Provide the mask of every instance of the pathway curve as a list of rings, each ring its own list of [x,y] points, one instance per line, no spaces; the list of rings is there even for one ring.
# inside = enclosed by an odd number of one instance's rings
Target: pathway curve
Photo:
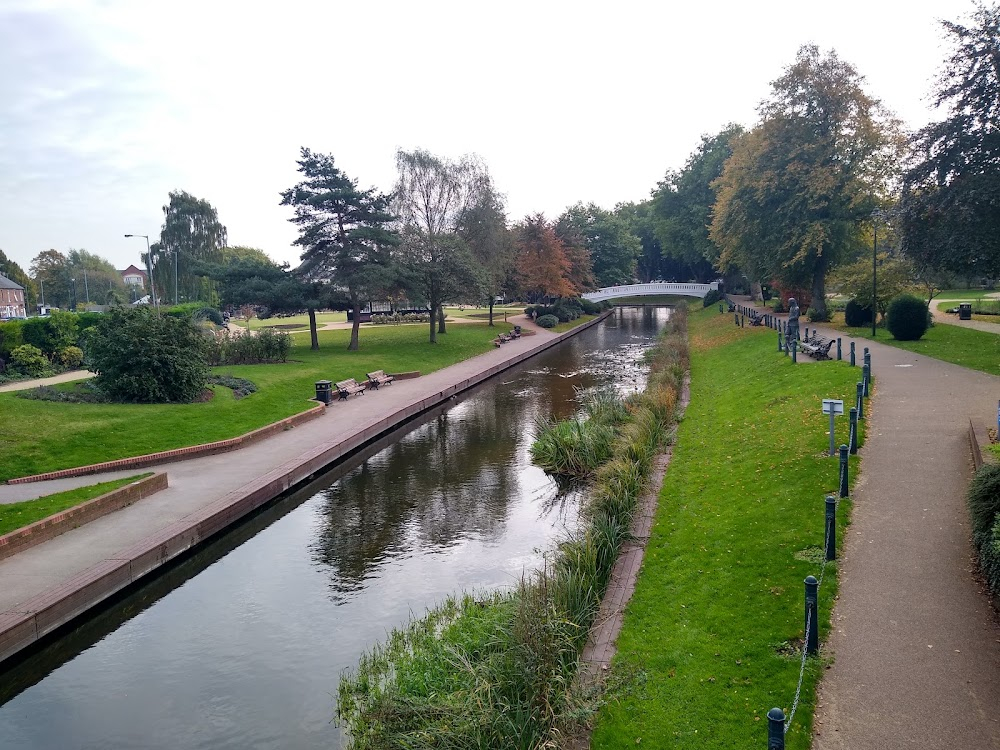
[[[75,370],[50,377],[7,383],[0,386],[0,392],[26,390],[37,387],[92,378],[96,374],[85,370]]]
[[[826,648],[834,659],[819,688],[813,750],[850,750],[910,748],[1000,748],[1000,624],[976,577],[964,494],[973,471],[968,433],[969,419],[992,421],[1000,393],[1000,378],[860,338],[856,350],[870,347],[875,380],[870,420],[861,454],[861,471],[855,487],[853,517],[840,566],[840,591]],[[843,332],[820,328],[821,334],[844,337]]]
[[[967,302],[967,299],[961,300],[954,300],[947,298],[941,298],[933,301],[930,309],[935,322],[959,326],[996,334],[1000,334],[1000,323],[994,323],[986,321],[974,320],[959,320],[957,314],[946,313],[937,309],[938,305],[942,302],[954,303],[953,306],[957,306],[961,302]]]

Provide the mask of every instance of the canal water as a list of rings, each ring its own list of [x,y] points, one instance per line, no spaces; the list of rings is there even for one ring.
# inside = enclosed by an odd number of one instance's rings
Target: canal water
[[[194,750],[204,748],[338,748],[344,743],[340,729],[332,722],[339,674],[390,630],[455,592],[512,587],[524,572],[538,568],[542,554],[577,523],[577,497],[560,492],[553,481],[530,463],[529,449],[538,419],[570,417],[579,407],[579,394],[589,388],[615,388],[627,392],[645,387],[641,354],[652,345],[668,314],[667,308],[620,308],[605,321],[496,378],[416,426],[411,425],[308,486],[274,504],[0,676],[0,747],[4,750]]]

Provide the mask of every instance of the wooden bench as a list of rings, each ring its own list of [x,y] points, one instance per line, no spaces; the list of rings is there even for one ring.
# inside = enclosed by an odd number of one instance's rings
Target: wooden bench
[[[359,384],[353,378],[337,382],[336,386],[339,396],[339,400],[346,400],[350,395],[357,394],[363,394],[366,389],[367,383]]]
[[[368,383],[367,385],[377,390],[382,385],[390,384],[394,381],[394,377],[391,375],[386,375],[381,369],[376,371],[367,373]]]
[[[798,342],[801,349],[809,356],[817,360],[826,360],[830,359],[829,353],[835,340],[828,339],[818,336],[813,336],[810,340]]]

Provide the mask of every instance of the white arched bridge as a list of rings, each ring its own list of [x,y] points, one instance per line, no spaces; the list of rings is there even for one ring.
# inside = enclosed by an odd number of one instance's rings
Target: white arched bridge
[[[583,294],[582,297],[592,302],[597,302],[625,297],[660,296],[668,295],[673,296],[685,296],[703,298],[712,290],[718,290],[719,282],[712,282],[707,284],[691,283],[656,282],[622,285],[602,288],[597,291]]]

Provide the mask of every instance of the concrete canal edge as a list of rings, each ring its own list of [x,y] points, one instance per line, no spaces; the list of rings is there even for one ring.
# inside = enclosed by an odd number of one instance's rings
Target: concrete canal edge
[[[325,442],[177,521],[144,538],[52,588],[17,605],[16,611],[0,612],[0,664],[129,586],[138,582],[175,558],[222,532],[258,508],[298,485],[306,482],[329,466],[405,422],[519,364],[601,322],[614,313],[613,308],[590,321],[540,343],[535,347],[451,385],[428,397],[411,403],[359,432]],[[257,431],[278,430],[279,422]],[[124,467],[117,462],[111,462],[117,470]],[[317,412],[322,413],[323,405],[318,405]]]

